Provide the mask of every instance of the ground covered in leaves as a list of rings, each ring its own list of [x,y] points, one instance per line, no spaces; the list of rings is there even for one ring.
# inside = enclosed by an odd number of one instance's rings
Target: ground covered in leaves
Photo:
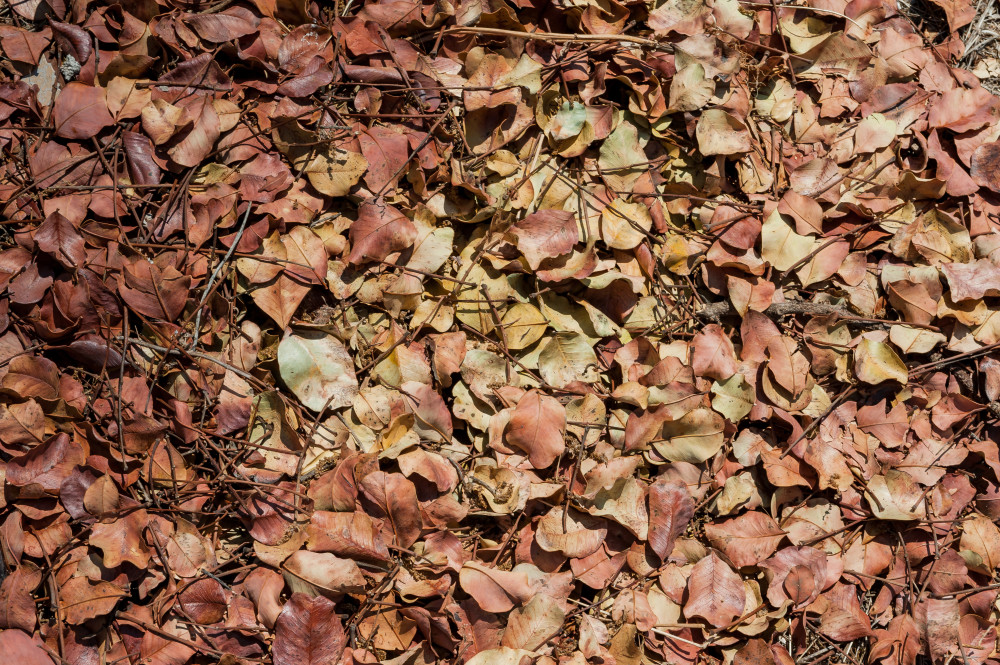
[[[998,75],[962,43],[991,46],[992,3],[963,0],[892,1],[582,0],[339,1],[12,0],[0,4],[0,658],[18,665],[442,663],[477,665],[691,664],[996,665],[1000,548],[1000,100],[980,84]]]

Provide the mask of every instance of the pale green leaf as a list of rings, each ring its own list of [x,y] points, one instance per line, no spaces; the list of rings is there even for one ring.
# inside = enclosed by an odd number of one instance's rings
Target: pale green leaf
[[[328,408],[334,409],[350,406],[359,388],[350,354],[337,338],[326,334],[311,334],[300,336],[288,332],[279,344],[277,356],[280,376],[287,386],[306,407],[315,412]]]

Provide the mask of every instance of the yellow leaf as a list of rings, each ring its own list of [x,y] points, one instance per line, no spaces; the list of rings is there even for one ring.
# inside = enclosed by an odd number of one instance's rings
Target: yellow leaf
[[[888,380],[894,380],[905,385],[908,378],[908,373],[906,365],[888,344],[863,337],[854,351],[854,371],[857,379],[865,383],[878,384]]]
[[[803,258],[810,254],[815,249],[817,240],[812,237],[800,235],[794,229],[776,210],[767,219],[762,226],[761,237],[761,256],[777,270],[784,271],[790,268]]]

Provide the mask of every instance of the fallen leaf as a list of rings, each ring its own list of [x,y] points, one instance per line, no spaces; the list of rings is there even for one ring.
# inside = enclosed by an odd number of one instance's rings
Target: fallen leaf
[[[737,574],[714,553],[710,552],[691,569],[687,591],[688,599],[684,606],[684,614],[687,619],[702,618],[715,627],[723,627],[743,613],[745,602],[745,590],[742,581]]]
[[[323,596],[311,597],[298,593],[293,593],[282,609],[275,624],[275,638],[271,651],[275,665],[325,665],[338,661],[345,649],[347,641],[340,619],[336,616],[334,603]]]
[[[337,409],[351,405],[358,392],[358,384],[355,374],[353,360],[342,343],[333,336],[322,334],[298,335],[287,332],[278,347],[277,353],[279,370],[283,381],[308,409],[318,412],[328,409]]]
[[[543,469],[551,465],[565,449],[564,435],[566,427],[566,410],[556,399],[533,390],[526,393],[517,404],[506,428],[506,441],[513,446],[526,452],[531,463],[536,469]]]

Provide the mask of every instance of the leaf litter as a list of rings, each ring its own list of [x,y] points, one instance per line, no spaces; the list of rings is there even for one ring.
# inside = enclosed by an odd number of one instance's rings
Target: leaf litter
[[[464,663],[471,665],[694,663],[997,664],[1000,521],[1000,101],[991,94],[994,5],[966,0],[782,2],[712,0],[422,3],[411,0],[324,3],[284,0],[102,2],[37,0],[0,7],[0,219],[0,645],[10,662],[286,665]]]

